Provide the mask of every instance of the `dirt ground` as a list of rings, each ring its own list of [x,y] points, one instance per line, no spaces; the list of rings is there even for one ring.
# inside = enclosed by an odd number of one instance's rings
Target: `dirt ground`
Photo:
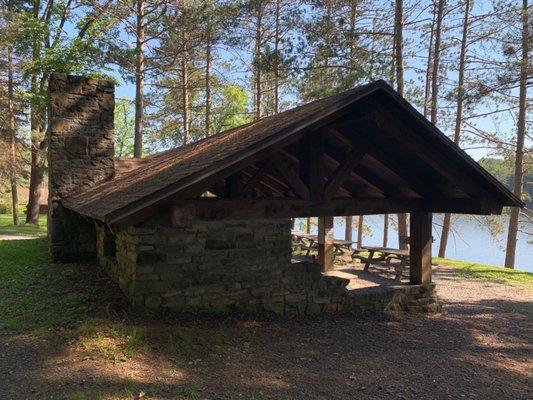
[[[155,320],[142,318],[128,322],[144,332],[148,330],[162,336],[178,326],[185,330],[174,349],[142,346],[124,357],[112,358],[91,350],[91,345],[76,339],[54,341],[49,335],[7,334],[0,336],[0,399],[118,399],[137,398],[160,399],[469,399],[532,399],[532,391],[532,292],[511,286],[459,278],[447,266],[436,269],[435,278],[445,311],[438,315],[331,315],[287,318],[277,317],[210,317]],[[98,337],[100,346],[107,340],[104,334]]]

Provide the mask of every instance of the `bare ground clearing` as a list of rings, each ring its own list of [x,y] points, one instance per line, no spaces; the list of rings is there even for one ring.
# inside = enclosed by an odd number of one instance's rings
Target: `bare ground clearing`
[[[445,312],[439,315],[331,315],[293,318],[271,317],[184,317],[177,319],[122,316],[118,308],[108,309],[110,316],[103,316],[97,320],[81,321],[76,328],[55,329],[45,333],[5,333],[0,336],[0,398],[11,399],[119,399],[138,398],[161,399],[509,399],[531,399],[532,320],[531,316],[532,292],[522,288],[458,277],[450,267],[438,267],[435,278],[440,296],[445,305]]]

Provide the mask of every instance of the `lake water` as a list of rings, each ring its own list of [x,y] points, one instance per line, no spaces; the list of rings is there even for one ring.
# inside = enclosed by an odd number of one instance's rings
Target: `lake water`
[[[502,266],[505,259],[505,247],[507,234],[508,216],[475,217],[467,216],[452,216],[452,231],[449,237],[446,256],[447,258],[481,263],[498,266]],[[518,236],[515,265],[517,269],[533,272],[533,237],[527,233],[526,228],[531,230],[531,226],[522,226]],[[383,216],[373,215],[364,217],[364,225],[363,245],[374,246],[382,246],[383,230]],[[433,235],[435,239],[433,246],[433,254],[437,256],[442,222],[442,215],[434,214]],[[390,215],[388,247],[398,247],[398,239],[396,227],[396,215]],[[344,239],[345,221],[344,217],[336,217],[334,223],[334,238]],[[295,228],[305,230],[305,219],[297,219]],[[354,216],[353,240],[355,241],[357,236],[357,220]],[[316,225],[312,224],[311,232],[316,233]]]

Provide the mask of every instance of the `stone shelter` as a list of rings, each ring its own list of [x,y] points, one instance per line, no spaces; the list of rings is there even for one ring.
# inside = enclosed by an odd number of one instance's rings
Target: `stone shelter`
[[[140,159],[114,159],[114,85],[108,81],[53,73],[49,85],[49,235],[51,256],[54,262],[96,261],[103,265],[135,307],[148,310],[205,311],[241,310],[245,311],[307,314],[316,312],[352,310],[404,310],[433,311],[439,309],[431,279],[432,213],[500,214],[503,206],[522,206],[522,202],[466,154],[383,81],[373,82],[191,143]],[[410,213],[410,284],[400,284],[358,295],[346,288],[348,280],[329,274],[333,267],[332,216],[373,214]],[[291,217],[319,217],[319,261],[295,263],[291,261]]]

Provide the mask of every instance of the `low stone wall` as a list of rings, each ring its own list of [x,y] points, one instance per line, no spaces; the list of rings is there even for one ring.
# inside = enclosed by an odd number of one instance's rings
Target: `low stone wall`
[[[240,311],[249,312],[273,312],[278,314],[303,315],[327,312],[354,311],[439,311],[433,286],[414,286],[402,285],[351,291],[346,290],[348,279],[322,275],[319,264],[307,262],[291,263],[291,253],[290,220],[216,221],[196,221],[184,228],[167,228],[155,221],[146,222],[142,227],[131,227],[114,235],[105,226],[97,227],[98,260],[109,272],[136,308],[155,311],[168,310],[183,312],[205,311],[210,312]]]
[[[168,228],[150,220],[141,227],[131,227],[117,235],[117,261],[121,268],[132,274],[134,282],[128,294],[135,306],[149,309],[202,310],[220,311],[232,309],[258,309],[270,299],[282,294],[284,266],[290,265],[291,249],[290,220],[258,220],[254,221],[234,221],[214,222],[196,221],[185,228]]]
[[[119,286],[126,296],[133,301],[136,276],[136,260],[137,240],[125,231],[120,232],[116,235],[112,233],[106,225],[96,224],[96,258],[99,264],[104,267],[110,276]]]

